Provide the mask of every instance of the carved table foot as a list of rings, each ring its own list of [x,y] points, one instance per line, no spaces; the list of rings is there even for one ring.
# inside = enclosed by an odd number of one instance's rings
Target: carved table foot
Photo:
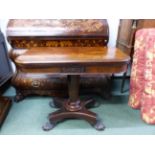
[[[95,105],[95,100],[94,100],[90,98],[86,100],[82,101],[80,100],[79,95],[79,75],[68,75],[68,90],[69,98],[68,100],[64,99],[54,98],[53,102],[50,102],[50,106],[60,108],[60,109],[50,114],[49,115],[49,122],[51,123],[48,123],[43,126],[43,130],[48,131],[54,127],[57,123],[64,120],[65,119],[72,118],[83,119],[90,123],[93,126],[98,130],[104,130],[105,127],[101,121],[102,120],[99,120],[96,114],[86,109],[87,108],[92,107],[92,105]]]
[[[93,102],[93,103],[96,102],[92,99],[90,99],[82,102],[79,100],[75,102],[77,103],[71,103],[73,102],[67,101],[65,100],[62,105],[62,107],[58,110],[50,114],[49,113],[48,119],[49,117],[49,122],[44,125],[43,128],[44,131],[48,131],[54,128],[56,124],[57,124],[62,121],[69,118],[83,119],[85,120],[92,125],[95,129],[100,130],[104,130],[105,128],[104,124],[102,122],[97,116],[96,114],[88,110],[84,107]],[[76,106],[74,105],[76,104]]]
[[[47,122],[46,124],[42,126],[42,128],[44,131],[48,131],[54,128],[55,124],[50,123],[52,122]]]
[[[101,131],[105,129],[105,126],[100,118],[97,118],[97,121],[95,125],[94,126],[95,129]]]

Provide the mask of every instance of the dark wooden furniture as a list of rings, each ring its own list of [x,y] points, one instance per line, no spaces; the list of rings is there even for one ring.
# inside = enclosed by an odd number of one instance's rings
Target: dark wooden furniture
[[[94,113],[86,109],[86,105],[87,106],[95,101],[93,99],[81,100],[79,96],[79,84],[80,76],[93,74],[96,75],[117,73],[125,71],[130,58],[125,54],[121,51],[115,48],[99,47],[52,47],[48,48],[33,48],[29,50],[24,54],[20,56],[18,56],[15,60],[19,72],[25,72],[31,74],[31,72],[39,70],[45,71],[48,73],[60,76],[63,75],[67,75],[68,89],[68,99],[62,99],[62,100],[58,98],[54,100],[54,105],[60,109],[55,112],[50,114],[49,117],[50,123],[46,124],[43,128],[44,130],[48,130],[53,128],[58,122],[63,120],[67,118],[81,118],[87,121],[98,130],[104,130],[104,125],[99,119],[96,113]]]
[[[12,74],[12,70],[8,57],[7,48],[6,46],[4,37],[2,33],[0,31],[0,128],[4,120],[7,115],[9,109],[11,105],[11,101],[10,99],[6,97],[2,97],[3,90],[5,85],[10,79],[11,78],[13,73]]]
[[[155,19],[121,19],[119,24],[119,28],[118,33],[116,47],[120,49],[126,53],[126,54],[130,55],[131,59],[131,63],[132,63],[132,59],[134,52],[134,46],[135,38],[135,34],[138,29],[145,28],[155,28]],[[121,91],[123,94],[124,90],[124,86],[127,72],[125,72],[123,76],[123,78],[121,87]]]
[[[102,47],[107,45],[109,37],[108,25],[107,21],[103,19],[67,20],[64,19],[56,20],[49,19],[45,20],[39,20],[35,19],[33,20],[10,20],[7,28],[7,32],[8,40],[12,46],[12,50],[10,52],[10,56],[12,60],[15,64],[17,66],[15,60],[19,55],[22,55],[27,52],[28,49],[35,47],[88,47]],[[49,68],[43,69],[41,67],[37,70],[33,70],[29,69],[25,70],[20,68],[22,72],[18,70],[18,66],[17,71],[13,78],[12,83],[16,90],[17,94],[15,98],[16,101],[19,101],[23,98],[29,95],[41,95],[58,96],[62,96],[66,94],[67,82],[67,76],[61,75],[62,76],[57,76],[49,73]],[[110,77],[89,75],[87,76],[83,75],[80,80],[80,89],[83,91],[79,91],[83,94],[97,93],[104,97],[108,98],[110,93]],[[46,55],[46,49],[42,56]],[[31,52],[33,55],[33,50]]]
[[[144,28],[155,28],[155,19],[121,19],[119,25],[118,35],[117,38],[117,42],[116,46],[127,54],[131,56],[131,58],[132,58],[134,51],[135,32],[139,29]]]

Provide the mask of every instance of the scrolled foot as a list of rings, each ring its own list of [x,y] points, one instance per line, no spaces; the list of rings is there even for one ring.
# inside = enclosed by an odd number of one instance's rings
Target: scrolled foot
[[[49,122],[46,123],[46,124],[42,126],[42,128],[44,131],[48,131],[54,128],[55,124],[53,124]]]
[[[105,129],[105,125],[103,124],[102,120],[98,119],[100,120],[97,120],[96,124],[94,126],[95,129],[101,131],[103,131]]]

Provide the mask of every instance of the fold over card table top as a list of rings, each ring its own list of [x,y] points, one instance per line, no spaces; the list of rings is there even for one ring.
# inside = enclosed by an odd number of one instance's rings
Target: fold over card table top
[[[22,55],[17,57],[15,61],[18,66],[22,66],[23,70],[25,68],[29,69],[38,68],[42,69],[44,68],[49,69],[49,72],[58,73],[65,73],[65,69],[63,68],[67,68],[66,71],[67,74],[70,73],[115,73],[125,71],[127,65],[130,59],[130,57],[125,54],[120,50],[116,48],[102,47],[50,47],[48,48],[33,48],[29,50]]]

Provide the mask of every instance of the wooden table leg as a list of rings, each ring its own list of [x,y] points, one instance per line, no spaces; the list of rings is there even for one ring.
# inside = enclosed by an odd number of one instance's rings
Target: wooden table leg
[[[94,103],[94,100],[90,99],[89,100],[81,101],[79,95],[79,82],[80,76],[78,75],[69,75],[68,78],[68,87],[69,99],[67,100],[57,100],[57,103],[55,103],[56,106],[60,108],[60,109],[54,112],[49,115],[49,119],[50,123],[46,123],[43,127],[44,130],[46,131],[51,129],[59,122],[65,119],[70,118],[74,118],[83,119],[87,121],[98,130],[104,130],[105,127],[101,120],[100,120],[96,114],[86,109],[86,106],[89,104]]]

